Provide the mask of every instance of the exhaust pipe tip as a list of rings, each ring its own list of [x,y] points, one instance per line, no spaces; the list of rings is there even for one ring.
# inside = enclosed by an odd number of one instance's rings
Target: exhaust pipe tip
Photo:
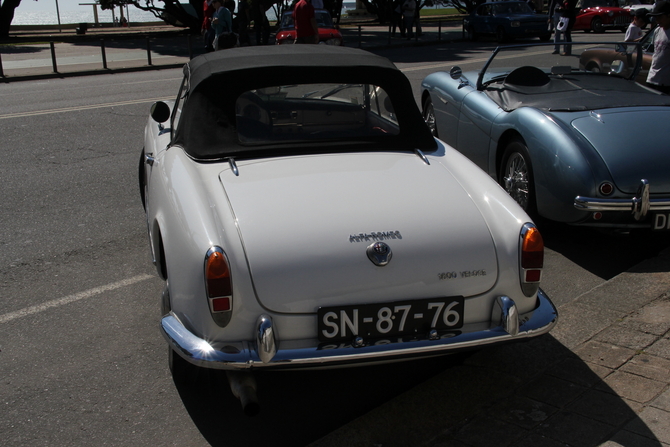
[[[255,389],[249,386],[245,386],[240,389],[238,397],[240,401],[245,415],[251,417],[256,416],[260,411],[260,406],[258,402],[256,391]]]
[[[257,385],[253,375],[247,372],[235,371],[227,371],[227,375],[233,395],[240,400],[244,414],[251,417],[257,415],[260,411],[260,405],[259,405],[256,391]]]

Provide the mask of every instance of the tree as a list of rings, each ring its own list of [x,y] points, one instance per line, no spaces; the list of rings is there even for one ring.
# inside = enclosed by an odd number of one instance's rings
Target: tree
[[[454,7],[459,13],[464,14],[469,13],[473,10],[480,4],[485,2],[485,0],[416,0],[417,4],[417,11],[424,7],[436,5],[446,7]],[[362,0],[365,7],[368,12],[377,16],[381,24],[391,21],[393,11],[392,6],[395,0]]]
[[[141,1],[135,0],[98,0],[102,10],[112,9],[117,6],[123,7],[127,5],[131,5],[141,10],[151,12],[158,18],[178,27],[187,27],[194,33],[200,33],[201,26],[203,18],[203,0],[188,0],[188,2],[194,10],[197,15],[197,17],[189,13],[178,0],[160,0],[161,6],[157,6],[153,0],[145,0]]]

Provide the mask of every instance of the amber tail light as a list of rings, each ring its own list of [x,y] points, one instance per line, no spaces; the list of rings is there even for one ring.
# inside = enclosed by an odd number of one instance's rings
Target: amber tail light
[[[522,290],[526,296],[532,296],[538,291],[542,273],[544,258],[544,244],[543,239],[539,231],[534,224],[528,223],[523,226],[520,236],[520,276]]]
[[[233,303],[232,282],[229,264],[226,255],[220,247],[213,247],[208,250],[205,259],[205,264],[204,273],[207,297],[209,301],[209,308],[213,318],[219,326],[226,326],[230,320]]]

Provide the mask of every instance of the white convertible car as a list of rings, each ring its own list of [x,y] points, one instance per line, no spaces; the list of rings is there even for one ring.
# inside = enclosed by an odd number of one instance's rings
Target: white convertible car
[[[185,66],[183,82],[174,101],[155,103],[147,123],[138,176],[154,263],[164,283],[161,329],[170,347],[170,365],[176,380],[201,367],[227,370],[232,389],[249,415],[258,410],[252,371],[258,368],[326,367],[413,359],[529,338],[547,333],[557,321],[556,308],[539,287],[543,266],[543,240],[536,227],[518,205],[492,178],[455,150],[432,137],[416,105],[408,79],[387,59],[356,49],[326,46],[292,45],[237,48],[197,57]]]

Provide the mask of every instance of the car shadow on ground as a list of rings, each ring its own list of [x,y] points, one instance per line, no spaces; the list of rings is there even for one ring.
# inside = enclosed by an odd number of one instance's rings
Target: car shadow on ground
[[[535,221],[542,234],[546,247],[557,252],[578,265],[603,279],[608,280],[632,267],[646,259],[653,258],[670,245],[670,232],[654,232],[650,230],[638,230],[626,233],[600,230],[592,228],[573,226],[536,217]]]
[[[328,446],[361,445],[407,446],[411,445],[516,446],[597,446],[609,439],[614,439],[623,446],[642,445],[653,447],[662,445],[637,414],[643,404],[619,396],[606,382],[615,369],[585,361],[550,335],[527,342],[489,348],[467,355],[447,356],[417,361],[360,368],[314,371],[270,372],[257,374],[262,413],[250,418],[243,415],[239,403],[229,390],[224,373],[216,372],[193,383],[177,387],[184,405],[205,439],[213,446],[226,446],[271,444]]]

